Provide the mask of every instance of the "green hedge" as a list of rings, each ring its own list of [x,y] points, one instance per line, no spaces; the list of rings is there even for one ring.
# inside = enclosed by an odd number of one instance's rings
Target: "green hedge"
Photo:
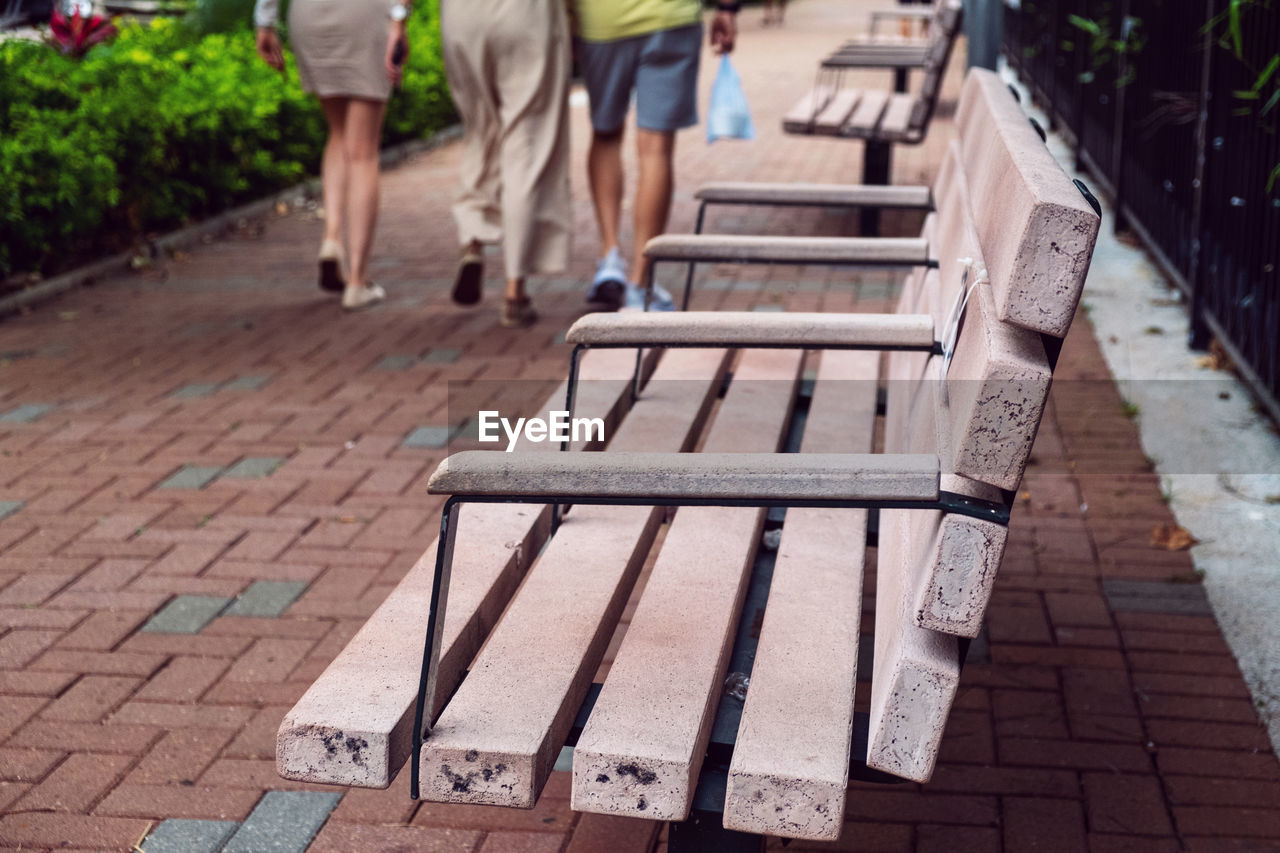
[[[161,18],[146,25],[126,22],[113,42],[94,48],[81,60],[70,59],[41,44],[14,40],[0,42],[0,273],[53,270],[97,253],[118,249],[143,233],[170,228],[292,184],[317,171],[325,128],[317,101],[301,91],[291,56],[286,76],[273,71],[257,57],[248,23],[239,31],[201,36],[178,20]],[[422,136],[454,120],[441,60],[436,3],[421,3],[408,24],[412,47],[401,89],[392,96],[383,137],[384,145]]]

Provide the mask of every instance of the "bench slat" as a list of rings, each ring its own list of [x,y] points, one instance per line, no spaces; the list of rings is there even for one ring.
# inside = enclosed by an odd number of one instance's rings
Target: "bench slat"
[[[743,500],[783,501],[936,500],[938,496],[938,457],[927,454],[814,454],[708,453],[680,455],[658,452],[611,452],[603,454],[510,454],[485,451],[464,451],[448,457],[431,477],[428,488],[432,493],[480,496],[536,496],[551,500],[568,501],[615,497],[631,500]]]
[[[814,118],[812,133],[826,135],[838,135],[841,128],[860,102],[863,96],[862,91],[855,89],[843,89],[838,91],[830,101]]]
[[[738,831],[822,840],[836,840],[842,828],[850,758],[862,596],[862,571],[865,552],[866,511],[794,507],[786,515],[762,628],[728,778],[723,825]],[[802,452],[869,452],[875,414],[879,353],[823,352],[801,448]]]
[[[895,94],[890,98],[880,124],[880,136],[892,140],[905,138],[908,132],[912,115],[917,101],[915,96],[907,94]]]
[[[430,801],[478,803],[532,808],[583,698],[663,516],[662,508],[577,506],[568,515],[532,570],[423,745],[420,769],[420,794]],[[611,441],[611,446],[686,449],[704,419],[727,364],[726,350],[683,350],[665,353],[645,393]],[[470,455],[508,458],[606,456],[617,454],[613,449],[599,454],[567,453],[519,454],[485,451]]]
[[[436,551],[434,542],[345,648],[286,715],[278,733],[277,768],[282,777],[310,782],[381,788],[388,786],[411,752],[413,711]],[[440,696],[447,696],[509,598],[545,536],[549,512],[544,506],[473,506],[460,521],[459,534],[475,546],[457,552],[444,629],[444,651],[439,674]],[[607,424],[616,424],[627,398],[635,354],[621,350],[590,353],[583,359],[578,411],[604,417]],[[564,398],[563,385],[551,395],[543,409],[560,409]]]
[[[789,132],[805,134],[812,133],[814,119],[821,109],[826,106],[835,93],[834,87],[826,86],[819,86],[805,94],[800,101],[785,114],[783,120],[784,129]]]
[[[863,346],[886,347],[929,347],[935,342],[934,319],[928,315],[894,314],[832,314],[797,312],[782,313],[734,312],[705,312],[589,314],[577,320],[566,335],[566,341],[573,344],[654,346],[696,343],[709,346],[750,345],[784,346],[793,343],[799,348],[821,349],[827,347]]]
[[[667,234],[651,239],[644,247],[645,255],[653,260],[734,263],[786,263],[798,265],[816,263],[856,264],[896,266],[925,265],[929,255],[928,243],[922,238],[822,237],[747,236],[743,235]]]
[[[858,106],[841,129],[841,135],[863,138],[878,136],[880,120],[889,101],[889,93],[878,90],[870,90],[865,93]]]
[[[671,525],[629,627],[574,752],[572,806],[576,810],[660,820],[686,820],[707,743],[765,513],[764,509],[687,506],[679,511]],[[776,452],[785,436],[804,353],[800,350],[745,351],[701,452]]]
[[[863,43],[844,48],[822,60],[822,67],[833,68],[899,68],[920,67],[924,65],[928,51],[928,45],[920,43],[916,44],[884,42],[880,43]]]
[[[928,209],[933,205],[930,187],[920,186],[885,186],[846,184],[741,182],[714,182],[701,185],[695,192],[695,198],[708,203],[731,204],[776,204],[824,206],[861,206],[889,208]]]

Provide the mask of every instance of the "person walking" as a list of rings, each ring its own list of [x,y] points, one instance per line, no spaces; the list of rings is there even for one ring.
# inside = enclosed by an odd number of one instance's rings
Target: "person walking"
[[[576,0],[578,60],[588,93],[593,134],[588,157],[588,175],[600,238],[601,255],[586,301],[608,308],[643,305],[644,294],[633,282],[645,283],[649,264],[642,251],[648,240],[665,232],[673,193],[673,161],[676,131],[697,124],[697,78],[703,33],[700,0]],[[625,176],[622,159],[624,124],[634,92],[636,108],[638,172],[634,217],[634,246],[629,271],[618,244]],[[718,54],[732,51],[736,37],[739,3],[720,0],[711,23],[710,42]],[[655,285],[651,308],[674,311],[675,305],[668,291]]]
[[[564,0],[441,0],[441,23],[443,58],[451,92],[464,126],[464,150],[460,171],[463,190],[453,209],[462,252],[451,297],[461,305],[476,304],[482,297],[483,245],[501,242],[507,279],[499,323],[514,328],[531,325],[538,317],[526,292],[527,276],[563,271],[569,261],[572,221],[569,173],[568,89],[571,64],[571,48]]]
[[[322,161],[322,192],[325,211],[325,233],[319,254],[320,288],[342,294],[342,306],[350,311],[364,308],[386,299],[384,290],[369,281],[368,270],[379,205],[379,141],[387,101],[393,85],[398,85],[408,48],[405,25],[410,9],[407,0],[292,0],[288,14],[289,31],[303,89],[318,96],[329,129]],[[276,29],[279,0],[256,0],[254,13],[257,53],[273,68],[284,71],[284,56]],[[344,251],[344,230],[350,253]]]

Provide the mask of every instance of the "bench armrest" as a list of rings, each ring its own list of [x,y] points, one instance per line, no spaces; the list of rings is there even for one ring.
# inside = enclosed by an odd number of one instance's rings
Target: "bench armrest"
[[[867,207],[929,210],[933,208],[931,189],[925,186],[879,185],[766,182],[714,182],[700,186],[694,193],[695,199],[710,204],[749,204],[791,206]]]
[[[446,458],[429,478],[429,493],[476,497],[534,497],[552,501],[622,500],[633,501],[831,501],[936,501],[939,496],[940,465],[937,456],[922,454],[643,453],[639,452],[563,453],[508,453],[493,451],[463,451]]]
[[[576,321],[565,336],[568,343],[592,346],[640,346],[791,347],[808,349],[847,348],[890,349],[895,348],[931,348],[935,341],[934,323],[931,315],[887,314],[767,313],[716,311],[694,312],[589,314]]]
[[[839,264],[881,266],[929,266],[929,246],[925,238],[892,238],[782,237],[776,236],[667,234],[653,238],[644,247],[645,256],[655,261],[715,262],[732,263]]]

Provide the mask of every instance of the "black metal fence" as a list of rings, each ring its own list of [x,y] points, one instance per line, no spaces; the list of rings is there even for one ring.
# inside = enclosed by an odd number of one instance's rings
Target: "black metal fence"
[[[1118,228],[1132,227],[1191,303],[1193,345],[1204,346],[1215,335],[1245,375],[1259,387],[1274,418],[1280,418],[1280,171],[1280,104],[1268,99],[1280,81],[1280,67],[1264,76],[1273,56],[1280,54],[1280,4],[1239,4],[1240,58],[1226,17],[1207,29],[1209,20],[1228,11],[1229,0],[1005,0],[1004,47],[1008,60],[1050,116],[1051,122],[1073,143],[1080,163],[1112,199]],[[1218,43],[1228,33],[1228,47]]]

